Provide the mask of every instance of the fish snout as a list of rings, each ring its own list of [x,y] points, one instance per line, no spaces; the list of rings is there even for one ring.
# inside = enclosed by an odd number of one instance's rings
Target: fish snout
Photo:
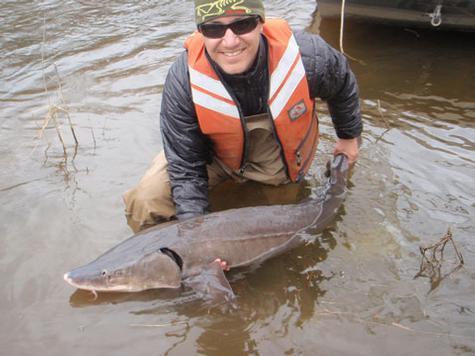
[[[63,276],[64,280],[69,283],[71,283],[71,279],[69,275],[69,271],[67,274],[66,272]]]
[[[75,284],[70,272],[68,272],[63,275],[64,280],[69,284],[74,287],[77,287],[77,285]]]

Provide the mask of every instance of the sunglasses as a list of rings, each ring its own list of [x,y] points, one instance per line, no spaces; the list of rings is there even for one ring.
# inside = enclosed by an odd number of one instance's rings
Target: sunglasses
[[[198,30],[206,37],[216,39],[224,37],[225,33],[229,27],[235,35],[243,35],[248,33],[254,30],[257,26],[259,22],[259,16],[253,16],[227,24],[212,23],[206,24],[202,24],[198,26]]]

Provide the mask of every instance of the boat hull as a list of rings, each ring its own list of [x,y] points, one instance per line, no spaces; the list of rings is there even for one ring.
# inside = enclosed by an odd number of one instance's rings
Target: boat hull
[[[470,31],[475,31],[475,1],[452,0],[346,0],[345,5],[345,18],[351,18],[357,20],[396,25],[401,26],[411,26],[447,30]],[[340,17],[342,0],[318,0],[318,8],[322,18]]]

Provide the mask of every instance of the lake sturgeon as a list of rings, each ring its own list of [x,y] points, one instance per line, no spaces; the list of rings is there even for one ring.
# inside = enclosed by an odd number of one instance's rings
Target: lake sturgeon
[[[330,174],[320,195],[296,204],[250,207],[216,212],[167,226],[157,226],[143,231],[120,243],[88,264],[74,269],[64,275],[64,279],[75,288],[100,292],[105,291],[136,292],[157,288],[179,288],[182,283],[195,289],[206,299],[216,300],[221,299],[229,300],[235,297],[218,259],[226,262],[229,269],[259,263],[304,243],[303,232],[308,228],[312,228],[312,233],[319,233],[332,221],[345,197],[348,168],[347,157],[338,154],[333,160],[330,166]]]

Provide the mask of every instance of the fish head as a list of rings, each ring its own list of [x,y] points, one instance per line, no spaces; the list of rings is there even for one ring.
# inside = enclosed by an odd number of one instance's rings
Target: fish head
[[[135,259],[126,258],[113,260],[106,254],[88,264],[74,269],[64,275],[64,280],[71,285],[79,289],[108,292],[137,292],[149,289],[162,288],[178,288],[181,283],[181,266],[166,249],[161,249],[141,256]]]

